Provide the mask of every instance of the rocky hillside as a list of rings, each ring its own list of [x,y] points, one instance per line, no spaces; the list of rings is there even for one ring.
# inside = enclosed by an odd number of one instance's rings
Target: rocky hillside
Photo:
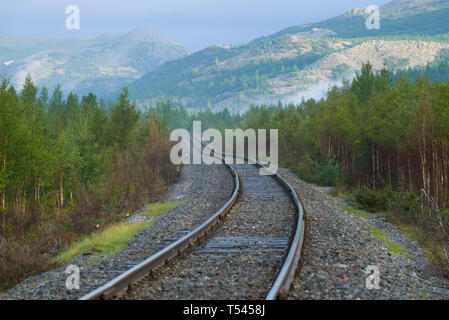
[[[59,83],[65,92],[73,91],[82,94],[92,91],[100,95],[106,95],[116,92],[120,87],[137,79],[147,72],[151,71],[168,61],[184,57],[189,52],[179,45],[170,41],[150,29],[137,29],[123,35],[106,34],[93,39],[69,39],[55,40],[33,39],[18,39],[0,38],[0,74],[9,76],[17,87],[21,87],[28,72],[39,86],[45,86],[51,89]]]
[[[175,61],[167,63],[131,84],[130,89],[131,95],[145,108],[155,101],[169,98],[176,105],[182,105],[192,109],[202,109],[209,108],[217,110],[227,108],[236,111],[244,111],[251,103],[298,102],[303,98],[322,96],[331,84],[339,84],[343,78],[350,79],[360,67],[362,63],[371,62],[376,70],[380,70],[385,64],[393,71],[423,67],[448,56],[449,38],[444,32],[449,32],[449,20],[437,18],[449,12],[449,1],[433,0],[394,0],[381,8],[381,30],[367,30],[365,24],[365,10],[360,8],[320,23],[288,28],[272,35],[254,40],[248,44],[239,46],[230,46],[222,45],[211,47]]]
[[[274,38],[288,33],[292,34],[300,32],[310,31],[316,28],[325,29],[329,30],[339,37],[366,37],[396,35],[435,35],[449,32],[449,23],[444,23],[449,15],[449,0],[394,0],[380,7],[380,29],[366,29],[365,22],[368,15],[365,12],[365,8],[356,8],[344,14],[318,23],[289,27],[273,35]]]
[[[279,99],[289,102],[296,102],[303,97],[319,97],[323,95],[327,89],[329,85],[340,82],[342,78],[351,79],[360,68],[362,64],[368,61],[373,65],[373,69],[379,71],[386,65],[388,69],[395,71],[401,70],[407,68],[412,69],[418,67],[425,66],[433,62],[444,53],[449,49],[449,43],[444,43],[406,40],[398,41],[394,41],[372,40],[341,51],[330,54],[322,58],[299,72],[281,75],[271,80],[274,96],[270,99],[273,103]]]

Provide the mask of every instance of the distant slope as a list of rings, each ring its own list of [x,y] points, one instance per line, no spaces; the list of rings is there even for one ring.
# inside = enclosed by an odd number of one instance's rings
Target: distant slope
[[[21,87],[23,83],[27,73],[31,73],[33,79],[40,86],[46,86],[51,89],[59,83],[65,92],[72,91],[82,94],[92,91],[101,95],[107,95],[115,92],[122,86],[141,77],[145,73],[151,71],[168,61],[184,57],[188,52],[185,48],[164,38],[164,37],[149,29],[137,29],[123,35],[112,35],[106,34],[94,39],[66,39],[56,40],[34,39],[12,39],[0,38],[0,74],[10,76],[17,87]]]
[[[331,41],[317,39],[304,42],[281,38],[274,40],[253,42],[247,45],[236,47],[216,46],[198,52],[179,60],[168,63],[154,71],[149,73],[130,85],[130,92],[133,97],[140,100],[153,99],[157,100],[167,98],[194,109],[212,107],[228,99],[232,99],[237,95],[243,102],[248,97],[260,95],[269,95],[271,91],[269,80],[281,74],[301,69],[323,57],[327,54],[341,49],[345,45],[335,44]]]
[[[337,37],[345,38],[364,37],[373,37],[397,35],[432,35],[441,34],[449,32],[449,0],[394,0],[380,7],[380,29],[367,29],[365,26],[367,15],[364,8],[356,8],[345,14],[317,23],[300,26],[295,26],[287,28],[273,35],[272,37],[278,37],[287,34],[310,31],[315,28],[326,29],[330,31]]]
[[[419,66],[395,73],[396,80],[400,76],[405,76],[409,77],[413,82],[419,77],[427,77],[431,81],[436,83],[441,82],[449,81],[449,51],[446,50],[440,57],[433,62],[424,67],[423,66]]]
[[[182,59],[168,63],[131,84],[130,91],[142,106],[148,105],[154,100],[169,99],[178,104],[194,109],[220,109],[227,108],[234,111],[243,110],[251,103],[269,103],[281,100],[285,102],[299,102],[302,97],[317,97],[324,94],[329,85],[336,84],[344,77],[349,78],[360,68],[362,63],[370,61],[375,70],[380,70],[386,64],[392,71],[423,66],[433,62],[449,48],[449,44],[436,42],[404,40],[387,41],[373,40],[359,44],[346,41],[333,41],[325,39],[304,39],[299,42],[302,49],[288,49],[287,44],[295,43],[293,39],[283,38],[286,42],[281,49],[279,41],[262,54],[264,41],[255,47],[242,49],[242,47],[225,49],[221,47],[210,48]]]
[[[355,9],[347,13],[320,23],[289,28],[272,35],[254,40],[248,44],[234,47],[222,45],[208,48],[181,59],[167,63],[130,84],[130,92],[143,108],[157,100],[170,99],[177,105],[182,105],[192,109],[220,109],[227,108],[234,111],[243,110],[251,103],[292,102],[298,102],[303,98],[322,96],[330,85],[341,83],[342,77],[351,78],[364,62],[370,61],[376,70],[380,70],[385,64],[393,71],[424,67],[439,58],[449,47],[449,37],[439,33],[449,31],[449,1],[433,0],[394,0],[381,8],[381,29],[375,32],[365,29],[365,9]]]

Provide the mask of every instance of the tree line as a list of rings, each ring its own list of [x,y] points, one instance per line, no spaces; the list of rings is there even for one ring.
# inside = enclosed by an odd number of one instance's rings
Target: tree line
[[[217,128],[221,130],[226,128],[279,129],[279,157],[280,165],[294,170],[301,179],[322,185],[335,186],[362,208],[373,212],[386,211],[388,219],[401,225],[417,229],[424,245],[436,243],[432,248],[433,261],[449,276],[449,166],[449,82],[436,83],[425,77],[410,78],[407,74],[393,74],[385,68],[376,73],[368,62],[364,65],[352,81],[346,81],[340,86],[333,86],[321,100],[309,99],[298,104],[252,105],[245,114],[231,114],[226,110],[215,113],[205,111],[188,115],[184,108],[173,109],[168,101],[152,109],[169,122],[189,129],[193,120],[202,120],[202,128]]]
[[[69,93],[66,98],[58,85],[50,95],[45,87],[39,89],[28,75],[19,93],[5,77],[0,83],[0,256],[17,260],[5,261],[0,257],[0,284],[9,281],[15,272],[21,277],[48,266],[48,257],[69,244],[76,238],[123,218],[126,213],[160,197],[166,186],[176,178],[176,169],[169,160],[170,145],[168,127],[164,122],[153,115],[140,113],[128,96],[128,90],[124,88],[115,102],[107,105],[92,93],[82,97]]]
[[[374,73],[370,64],[365,64],[352,81],[330,89],[324,99],[302,101],[299,105],[253,106],[242,116],[238,126],[252,128],[279,128],[279,151],[281,164],[294,169],[302,179],[320,184],[336,186],[360,207],[373,212],[385,211],[388,220],[414,232],[419,242],[429,251],[432,260],[445,275],[449,276],[449,88],[449,82],[433,82],[427,77],[417,76],[415,80],[401,74],[393,81],[393,75],[386,69]]]
[[[237,127],[258,129],[263,128],[279,129],[279,153],[283,165],[294,168],[307,180],[333,184],[337,183],[337,179],[321,180],[315,175],[318,167],[331,166],[339,177],[339,183],[352,187],[368,187],[375,190],[385,187],[402,188],[420,193],[425,192],[441,210],[449,207],[449,82],[435,83],[426,78],[420,77],[413,81],[405,74],[396,76],[385,68],[379,72],[374,72],[371,65],[367,63],[362,66],[361,70],[351,82],[345,81],[341,87],[335,86],[329,90],[324,98],[304,100],[300,104],[250,106],[248,112],[232,114],[225,110],[214,113],[207,111],[190,114],[183,108],[174,109],[169,101],[157,104],[153,110],[169,123],[189,129],[193,120],[202,120],[204,128],[211,127],[220,129]]]

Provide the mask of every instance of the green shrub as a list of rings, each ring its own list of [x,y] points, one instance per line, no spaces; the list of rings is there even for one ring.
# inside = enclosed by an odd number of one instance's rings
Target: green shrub
[[[302,158],[297,167],[297,174],[299,178],[305,181],[312,182],[314,182],[315,179],[314,174],[314,162],[310,155],[309,154],[305,154]]]
[[[421,208],[422,206],[420,197],[415,193],[413,192],[403,192],[405,193],[401,193],[400,197],[399,202],[400,209],[407,212],[412,214],[414,216],[418,215],[422,210]]]
[[[359,189],[355,191],[351,194],[351,200],[357,203],[363,209],[371,212],[392,210],[391,209],[396,206],[399,195],[398,193],[393,191],[391,187],[386,187],[379,191],[372,190],[365,187],[366,188]]]
[[[383,209],[383,206],[382,201],[379,196],[377,192],[365,187],[366,188],[359,189],[354,192],[353,192],[352,196],[357,204],[362,208],[370,212],[374,212]]]
[[[390,186],[384,188],[378,192],[378,200],[379,200],[381,204],[381,208],[384,210],[388,210],[392,208],[395,204],[397,200],[397,195]]]
[[[65,230],[65,232],[72,232],[73,230],[73,224],[70,218],[68,216],[66,219]]]
[[[449,220],[449,209],[444,209],[446,210],[443,210],[439,212],[441,216],[447,220]]]
[[[340,166],[334,163],[334,161],[330,160],[324,164],[317,164],[315,167],[315,178],[316,182],[322,185],[331,186],[336,186],[338,180],[340,176]]]
[[[297,166],[296,172],[299,178],[305,181],[315,183],[322,185],[335,187],[341,176],[341,167],[334,162],[333,160],[329,160],[323,164],[315,162],[309,154],[305,154],[300,161]]]

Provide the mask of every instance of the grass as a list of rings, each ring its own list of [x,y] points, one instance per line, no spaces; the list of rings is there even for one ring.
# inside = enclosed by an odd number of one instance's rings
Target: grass
[[[101,232],[93,234],[75,242],[72,246],[61,253],[55,258],[55,262],[60,263],[67,263],[80,254],[87,252],[92,252],[99,253],[110,256],[126,248],[128,241],[134,236],[150,224],[146,222],[144,223],[124,223],[111,226]]]
[[[342,188],[336,187],[335,187],[331,193],[331,194],[333,197],[342,198],[347,198],[347,194],[346,193]]]
[[[145,222],[143,223],[124,223],[111,226],[104,230],[104,231],[92,234],[76,242],[70,247],[59,254],[53,261],[57,263],[67,263],[77,256],[86,252],[90,252],[102,254],[106,256],[110,256],[125,249],[130,239],[146,227],[152,223],[150,222]],[[157,202],[148,205],[143,215],[149,217],[165,212],[179,205],[179,203],[170,202],[166,203]],[[88,265],[93,265],[101,261],[98,258],[88,262]]]
[[[412,226],[399,225],[399,228],[401,231],[407,238],[416,242],[423,248],[425,249],[425,256],[435,264],[437,264],[441,258],[445,259],[444,249],[442,244],[432,239],[431,237],[427,236],[416,227]]]
[[[179,205],[181,203],[170,202],[166,203],[156,202],[158,203],[153,203],[147,206],[147,208],[146,212],[143,213],[143,215],[148,217],[163,213]]]
[[[377,212],[371,213],[377,216],[383,216],[388,221],[397,227],[401,232],[405,236],[410,240],[416,242],[424,251],[425,257],[442,272],[445,276],[449,278],[449,250],[447,244],[447,233],[437,226],[435,226],[433,221],[426,220],[426,217],[415,217],[411,218],[407,215],[408,213],[397,207],[393,206],[392,211],[384,212]],[[371,227],[371,231],[375,237],[383,242],[389,251],[395,255],[403,254],[412,258],[413,254],[407,251],[403,246],[388,239],[388,235],[381,232],[381,231]],[[338,205],[347,211],[347,212],[365,219],[369,216],[370,213],[354,209],[349,207]],[[361,204],[351,198],[345,198],[349,205],[358,208]],[[400,214],[406,214],[403,216]]]
[[[378,239],[378,240],[382,241],[385,246],[393,255],[397,256],[402,254],[402,255],[406,254],[406,248],[402,245],[390,240],[388,234],[376,228],[371,225],[367,225],[372,234],[374,238]],[[367,219],[371,213],[362,210],[358,210],[350,207],[345,206],[341,204],[336,204],[345,210],[349,213],[364,219]],[[377,215],[384,215],[384,213],[374,213]]]
[[[369,217],[370,213],[362,210],[357,210],[350,207],[345,206],[341,204],[337,204],[337,205],[345,210],[349,213],[353,215],[357,216],[361,218],[366,219]]]
[[[372,234],[374,238],[375,238],[383,242],[385,246],[393,255],[397,256],[402,254],[402,255],[406,253],[406,248],[402,245],[388,239],[389,238],[388,234],[370,225],[368,227]]]
[[[86,266],[89,267],[93,266],[100,263],[101,261],[102,263],[102,259],[98,257],[94,257],[92,258],[88,261],[86,262]]]
[[[421,292],[421,299],[424,300],[430,299],[430,297],[427,291],[423,290]]]
[[[417,242],[427,247],[432,245],[433,243],[429,238],[425,237],[424,236],[416,227],[410,226],[400,225],[399,228],[404,235],[410,240],[416,241]]]

